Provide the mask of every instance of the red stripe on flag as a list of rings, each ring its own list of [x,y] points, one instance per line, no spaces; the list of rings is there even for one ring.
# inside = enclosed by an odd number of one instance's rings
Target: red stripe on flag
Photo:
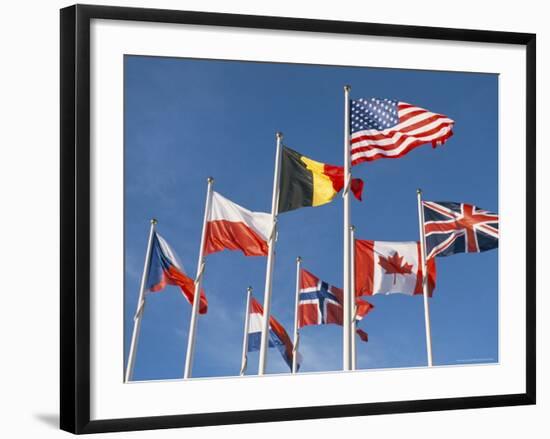
[[[363,162],[373,161],[382,158],[394,159],[402,157],[415,148],[427,143],[426,141],[420,140],[419,141],[413,142],[397,155],[393,155],[389,156],[382,152],[369,157],[363,156],[357,158],[352,160],[352,167]],[[454,134],[450,131],[444,135],[437,138],[434,142],[441,144],[446,143],[444,142]],[[371,147],[364,147],[367,149],[374,149]],[[351,155],[353,156],[354,152],[352,151]]]
[[[242,222],[234,222],[223,220],[216,220],[214,221],[209,221],[207,225],[205,251],[206,255],[227,249],[230,250],[240,250],[247,256],[265,256],[268,252],[268,247],[267,243],[259,234]]]
[[[363,342],[368,342],[368,335],[366,332],[359,328],[357,328],[356,331],[356,333],[360,338]]]
[[[360,240],[355,240],[355,296],[372,295],[374,279],[374,241]]]
[[[164,269],[162,273],[162,281],[150,288],[150,292],[159,292],[167,285],[178,286],[184,296],[191,305],[194,299],[195,285],[194,280],[184,274],[175,267],[171,265],[168,270]],[[207,314],[208,303],[203,289],[202,288],[200,293],[199,312],[201,314]]]
[[[370,141],[391,140],[394,142],[387,145],[378,145],[374,143],[364,146],[352,147],[352,154],[354,153],[361,152],[372,149],[380,149],[386,151],[390,151],[397,148],[408,138],[418,138],[418,140],[425,137],[432,136],[444,128],[452,124],[446,123],[440,124],[433,128],[419,133],[409,135],[403,130],[389,132],[385,134],[370,135],[358,136],[352,139],[352,144],[361,142]],[[392,139],[395,134],[402,134],[397,140],[393,141]]]
[[[374,305],[373,305],[365,300],[357,299],[356,300],[356,319],[359,320],[363,319],[365,315],[366,315],[374,309]]]
[[[435,259],[430,257],[427,261],[428,275],[428,296],[432,298],[433,290],[435,289],[436,269]],[[421,260],[421,252],[420,241],[417,244],[417,252],[419,264],[418,264],[416,284],[415,286],[414,295],[423,295],[422,277],[423,277]]]
[[[331,180],[333,189],[337,193],[341,191],[344,187],[344,167],[339,166],[324,164],[323,174],[327,176]],[[364,183],[362,179],[356,178],[352,178],[352,180],[350,188],[356,199],[360,201],[362,200],[362,194]]]

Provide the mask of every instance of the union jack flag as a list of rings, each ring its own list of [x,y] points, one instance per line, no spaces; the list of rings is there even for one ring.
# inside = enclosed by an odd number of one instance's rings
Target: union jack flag
[[[332,324],[343,325],[343,293],[342,289],[330,285],[326,282],[322,281],[307,270],[301,269],[300,276],[300,284],[298,308],[298,327],[301,328],[305,326],[311,325]],[[356,307],[355,318],[358,322],[369,312],[375,307],[371,303],[361,299],[356,299]],[[357,333],[366,342],[366,334],[358,328]]]
[[[441,202],[423,201],[424,221],[427,257],[446,256],[458,253],[475,253],[490,250],[498,247],[499,224],[499,216],[470,204],[451,202]]]

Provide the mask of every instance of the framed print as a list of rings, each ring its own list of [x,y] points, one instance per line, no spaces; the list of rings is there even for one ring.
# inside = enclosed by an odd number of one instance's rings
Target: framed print
[[[194,12],[78,5],[61,9],[61,428],[74,433],[86,433],[535,404],[535,34]]]

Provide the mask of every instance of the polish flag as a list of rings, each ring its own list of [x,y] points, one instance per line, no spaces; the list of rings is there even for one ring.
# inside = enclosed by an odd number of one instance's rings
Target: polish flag
[[[399,293],[410,295],[423,294],[422,281],[422,274],[420,246],[420,242],[398,242],[355,240],[355,292],[356,296]],[[436,274],[435,259],[428,259],[428,289],[430,298],[435,287]]]
[[[206,255],[227,249],[232,250],[240,250],[247,256],[265,256],[268,252],[268,243],[272,228],[271,215],[263,212],[253,212],[229,200],[218,193],[213,191],[210,217],[207,224],[205,251]]]

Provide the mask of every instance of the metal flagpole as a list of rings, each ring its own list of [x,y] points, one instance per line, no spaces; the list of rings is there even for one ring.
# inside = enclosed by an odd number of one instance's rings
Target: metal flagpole
[[[274,261],[274,256],[275,243],[277,236],[277,218],[278,210],[280,170],[281,154],[281,150],[283,134],[280,132],[276,132],[276,151],[272,198],[272,207],[271,211],[272,229],[269,240],[268,247],[265,288],[264,292],[263,313],[261,341],[259,360],[258,376],[265,374],[268,345],[269,323],[270,310],[272,286],[272,280]]]
[[[136,312],[134,318],[134,324],[128,359],[125,374],[125,382],[132,381],[133,375],[137,346],[143,312],[144,311],[145,299],[144,299],[149,268],[150,264],[153,239],[155,231],[157,220],[153,218],[150,222],[150,228],[144,266],[140,286],[140,290],[138,299]]]
[[[431,332],[428,294],[428,282],[427,261],[424,222],[424,212],[422,204],[422,193],[421,189],[417,189],[418,212],[420,235],[421,259],[423,277],[422,281],[425,318],[426,341],[428,366],[430,367],[433,365],[432,356],[432,347]]]
[[[351,370],[356,370],[357,366],[356,345],[357,340],[356,333],[356,321],[357,307],[355,303],[355,237],[355,226],[351,225],[350,228],[351,252],[350,254],[351,276],[350,287],[353,300],[352,304],[353,314],[351,320],[351,355],[352,357]]]
[[[351,311],[352,307],[350,283],[351,283],[350,266],[350,199],[349,194],[350,190],[351,178],[350,143],[349,132],[349,95],[351,87],[347,84],[344,88],[344,168],[345,182],[343,195],[344,201],[344,230],[343,263],[344,278],[343,281],[343,315],[343,370],[348,372],[351,368]]]
[[[298,314],[299,302],[300,282],[301,260],[302,260],[299,255],[296,259],[296,283],[295,306],[294,329],[293,347],[292,368],[292,372],[294,375],[297,371],[297,365],[298,345],[299,341]]]
[[[248,339],[249,322],[250,318],[250,303],[252,291],[253,290],[250,285],[247,289],[247,296],[245,312],[244,332],[243,339],[242,356],[241,365],[240,376],[244,376],[247,366]]]
[[[200,294],[205,265],[204,250],[205,244],[207,223],[210,217],[212,198],[213,184],[214,180],[212,177],[208,177],[207,182],[207,191],[202,230],[199,253],[197,265],[197,272],[195,280],[195,288],[190,322],[186,357],[185,362],[184,379],[190,378],[191,376],[195,345],[197,319],[198,315],[200,300]]]

